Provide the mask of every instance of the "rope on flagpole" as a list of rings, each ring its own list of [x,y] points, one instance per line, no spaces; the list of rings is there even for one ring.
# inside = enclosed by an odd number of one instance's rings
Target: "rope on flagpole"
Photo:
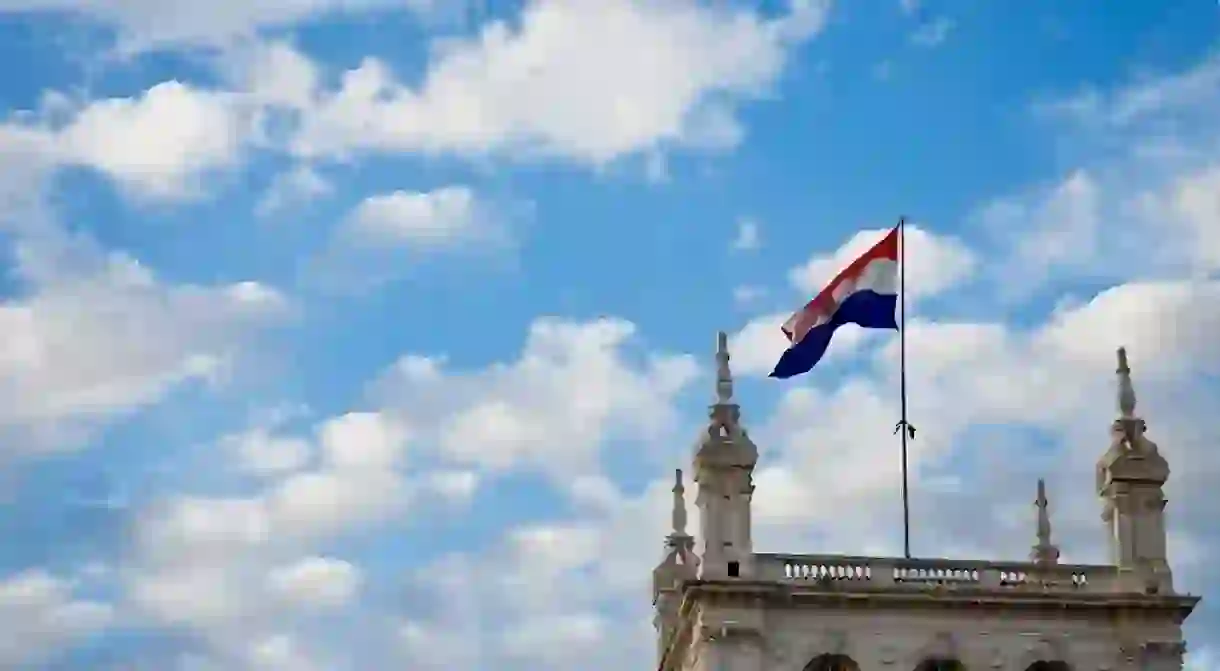
[[[900,404],[901,420],[895,425],[894,434],[901,433],[902,486],[904,546],[904,555],[906,559],[911,559],[910,542],[910,516],[908,462],[908,438],[914,441],[916,428],[907,421],[906,349],[905,334],[906,329],[905,302],[905,216],[898,222],[899,236],[899,301],[900,311],[899,320],[900,342]]]

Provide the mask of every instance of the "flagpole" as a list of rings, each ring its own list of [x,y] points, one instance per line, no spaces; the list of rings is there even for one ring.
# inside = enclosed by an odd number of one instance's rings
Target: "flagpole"
[[[906,329],[905,308],[905,217],[901,217],[898,224],[899,232],[899,284],[900,320],[899,326],[900,336],[900,406],[901,418],[896,431],[901,430],[902,485],[903,511],[904,555],[906,559],[911,559],[910,542],[910,517],[908,463],[908,433],[913,438],[914,430],[908,422],[907,415],[906,350],[905,333]]]

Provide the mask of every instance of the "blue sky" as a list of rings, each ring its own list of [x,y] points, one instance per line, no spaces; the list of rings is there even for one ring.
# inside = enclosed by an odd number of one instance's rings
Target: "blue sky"
[[[1047,477],[1058,541],[1069,561],[1101,561],[1103,544],[1092,474],[1114,412],[1113,348],[1129,346],[1143,415],[1169,462],[1171,559],[1180,590],[1215,592],[1217,429],[1211,418],[1220,390],[1220,55],[1220,7],[1201,0],[1131,2],[1107,12],[1045,0],[1011,3],[895,0],[756,2],[495,0],[137,1],[0,0],[0,193],[0,468],[8,498],[0,516],[0,622],[20,645],[0,645],[0,667],[48,669],[444,669],[645,668],[653,655],[648,582],[665,531],[671,469],[686,464],[708,400],[714,331],[729,331],[743,412],[762,450],[755,515],[759,550],[894,554],[901,551],[895,339],[844,329],[816,374],[784,383],[764,379],[783,346],[778,324],[900,216],[908,216],[910,409],[921,434],[912,454],[915,554],[1020,559],[1033,542],[1034,478]],[[1196,667],[1216,667],[1218,613],[1206,600],[1186,629]]]

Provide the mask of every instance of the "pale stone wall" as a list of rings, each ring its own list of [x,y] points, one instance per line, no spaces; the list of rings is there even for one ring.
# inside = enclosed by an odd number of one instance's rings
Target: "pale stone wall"
[[[772,610],[726,609],[703,614],[698,621],[706,635],[696,638],[680,668],[692,671],[803,671],[810,661],[821,654],[844,654],[856,662],[861,671],[912,671],[926,659],[958,659],[968,671],[1023,671],[1036,662],[1064,662],[1074,671],[1177,671],[1181,669],[1180,629],[1171,622],[1140,624],[1137,640],[1119,629],[1108,618],[1088,619],[1015,614],[993,614],[918,612],[883,612],[818,608],[814,610]],[[1164,641],[1141,649],[1140,645],[1149,641]],[[1132,647],[1124,651],[1124,639]]]

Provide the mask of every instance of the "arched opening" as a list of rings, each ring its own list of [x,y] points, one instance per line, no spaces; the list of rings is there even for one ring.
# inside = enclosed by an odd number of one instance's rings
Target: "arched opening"
[[[823,654],[814,658],[804,667],[803,671],[860,671],[858,664],[848,656],[840,654]]]
[[[1071,671],[1071,667],[1064,661],[1038,661],[1029,665],[1025,671]]]
[[[959,660],[950,658],[930,658],[924,660],[916,667],[916,671],[966,671],[965,667]]]

